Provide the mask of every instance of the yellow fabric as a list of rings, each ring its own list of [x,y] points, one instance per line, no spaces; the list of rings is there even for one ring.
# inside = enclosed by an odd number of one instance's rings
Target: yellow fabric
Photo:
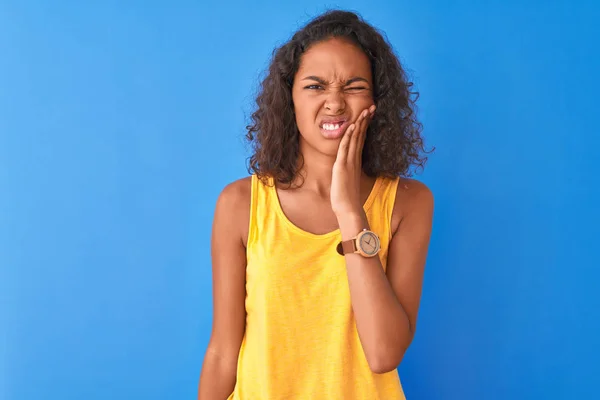
[[[274,186],[265,185],[254,175],[252,179],[251,209],[247,252],[246,305],[247,317],[245,334],[239,354],[236,386],[229,399],[244,400],[276,400],[285,399],[314,400],[390,400],[405,399],[397,371],[381,374],[371,373],[363,352],[354,320],[344,257],[339,255],[335,249],[341,238],[339,230],[320,235],[309,233],[294,225],[283,213]],[[379,256],[385,269],[391,232],[390,225],[398,179],[378,178],[364,206],[371,229],[380,236],[382,248]]]

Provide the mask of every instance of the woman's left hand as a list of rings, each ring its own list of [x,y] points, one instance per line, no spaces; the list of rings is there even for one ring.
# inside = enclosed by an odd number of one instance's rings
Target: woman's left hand
[[[355,213],[360,213],[362,210],[360,188],[362,169],[362,152],[365,140],[368,125],[371,120],[375,110],[375,106],[373,105],[362,112],[355,122],[348,127],[340,143],[333,168],[332,177],[332,183],[330,197],[332,209],[338,218],[344,215]]]

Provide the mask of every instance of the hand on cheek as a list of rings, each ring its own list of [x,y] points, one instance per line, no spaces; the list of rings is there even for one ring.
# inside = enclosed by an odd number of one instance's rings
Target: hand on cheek
[[[360,212],[362,207],[360,195],[360,181],[362,169],[362,152],[366,136],[368,125],[374,114],[376,106],[373,105],[368,108],[363,110],[355,122],[348,127],[340,143],[334,165],[332,175],[331,202],[332,208],[335,214],[339,216],[346,213]]]

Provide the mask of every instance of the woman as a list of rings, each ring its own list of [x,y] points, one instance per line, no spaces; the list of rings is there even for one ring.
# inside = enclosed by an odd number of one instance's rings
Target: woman
[[[251,176],[225,186],[217,201],[212,236],[214,317],[212,334],[203,365],[199,388],[199,400],[231,399],[254,400],[295,399],[305,400],[332,399],[405,399],[396,369],[414,336],[432,220],[433,200],[430,190],[420,182],[408,178],[410,167],[425,165],[421,126],[416,120],[410,82],[387,42],[377,31],[352,12],[330,11],[311,21],[276,52],[262,86],[247,137],[255,150],[250,160]]]

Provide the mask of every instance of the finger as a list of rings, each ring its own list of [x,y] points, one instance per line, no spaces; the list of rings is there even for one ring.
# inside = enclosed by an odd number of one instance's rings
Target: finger
[[[354,158],[356,165],[361,165],[362,157],[363,144],[364,142],[363,138],[365,135],[367,115],[362,121],[360,131],[358,131],[356,141],[356,149],[354,153]]]
[[[364,147],[364,143],[365,143],[369,125],[373,118],[375,106],[372,106],[369,110],[371,111],[366,119],[364,129],[361,134],[359,138],[359,155],[358,153],[359,158],[362,158],[362,151]]]
[[[337,161],[344,163],[346,162],[348,155],[348,148],[354,132],[356,128],[355,124],[351,124],[346,130],[339,145],[336,160]]]
[[[368,130],[369,125],[373,118],[376,107],[377,106],[373,105],[366,110],[365,111],[366,115],[361,124],[360,132],[357,136],[358,145],[356,153],[356,162],[359,166],[362,161],[362,156]]]
[[[362,134],[362,130],[364,127],[364,122],[367,114],[364,110],[358,118],[355,124],[356,126],[354,134],[353,132],[353,137],[349,145],[348,156],[348,160],[356,162],[357,158],[357,154],[359,150],[359,145],[360,137]]]

